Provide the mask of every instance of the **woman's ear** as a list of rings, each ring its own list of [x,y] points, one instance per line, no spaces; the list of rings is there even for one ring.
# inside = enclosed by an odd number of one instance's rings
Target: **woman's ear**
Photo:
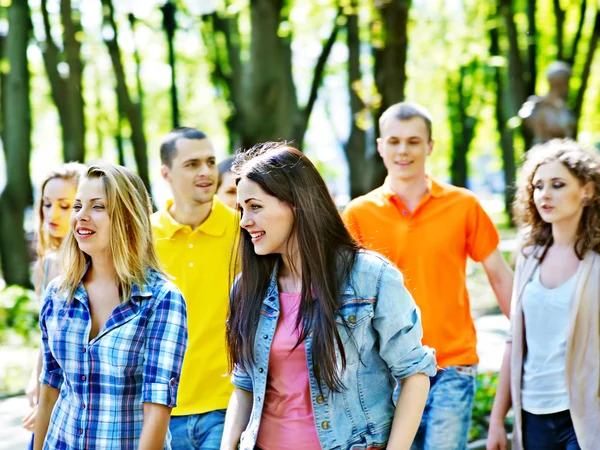
[[[582,201],[584,206],[587,206],[591,204],[594,197],[596,193],[595,190],[595,185],[594,181],[590,181],[583,185],[583,196]]]

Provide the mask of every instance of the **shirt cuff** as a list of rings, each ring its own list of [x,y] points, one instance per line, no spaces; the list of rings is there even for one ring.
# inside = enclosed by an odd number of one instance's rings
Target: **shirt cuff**
[[[143,385],[142,396],[142,403],[152,403],[164,405],[170,407],[175,407],[176,403],[178,386],[178,380],[175,378],[171,378],[168,383],[146,383]]]
[[[55,372],[48,372],[42,371],[39,378],[39,383],[44,384],[56,389],[60,389],[63,383],[63,379],[62,370]]]
[[[231,378],[231,381],[234,386],[238,388],[249,392],[253,392],[253,386],[250,377],[237,375],[234,373]]]
[[[422,373],[430,377],[437,375],[437,368],[435,355],[435,351],[427,346],[423,346],[422,351],[424,350],[422,357],[411,365],[400,368],[392,368],[392,375],[398,380],[408,377],[417,373]]]

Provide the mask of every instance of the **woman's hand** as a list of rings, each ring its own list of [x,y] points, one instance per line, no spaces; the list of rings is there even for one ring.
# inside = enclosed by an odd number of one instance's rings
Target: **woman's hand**
[[[38,407],[36,403],[33,407],[33,408],[29,414],[25,417],[22,420],[22,424],[25,429],[33,433],[35,429],[37,413],[38,411]]]
[[[27,387],[25,391],[29,404],[29,406],[33,408],[37,405],[39,398],[40,387],[40,383],[38,379],[39,373],[36,369],[34,369],[31,376]]]
[[[508,446],[507,434],[503,423],[492,421],[489,426],[488,435],[486,446],[486,450],[507,450]]]

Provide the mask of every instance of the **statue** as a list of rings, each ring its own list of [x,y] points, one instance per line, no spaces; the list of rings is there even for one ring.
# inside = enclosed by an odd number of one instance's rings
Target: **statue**
[[[525,126],[531,130],[534,136],[533,144],[543,143],[554,138],[575,138],[576,126],[576,119],[574,113],[567,105],[569,82],[572,72],[571,67],[566,63],[558,61],[550,64],[546,72],[549,85],[549,91],[544,97],[530,96],[520,109],[519,114]]]

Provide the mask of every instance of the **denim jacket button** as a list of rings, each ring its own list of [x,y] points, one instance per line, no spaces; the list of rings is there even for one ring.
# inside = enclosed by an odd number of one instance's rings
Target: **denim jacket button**
[[[268,335],[266,333],[264,336],[263,334],[263,339],[268,339]]]
[[[264,369],[263,368],[259,368],[258,372],[259,370],[259,373],[263,373],[264,371]]]
[[[329,427],[329,423],[327,421],[323,421],[325,422],[322,422],[321,427],[324,429],[328,429]]]
[[[348,321],[353,324],[356,323],[356,316],[352,315],[350,317],[349,315]]]
[[[316,398],[316,402],[320,404],[324,402],[324,397],[321,395],[320,395]]]

